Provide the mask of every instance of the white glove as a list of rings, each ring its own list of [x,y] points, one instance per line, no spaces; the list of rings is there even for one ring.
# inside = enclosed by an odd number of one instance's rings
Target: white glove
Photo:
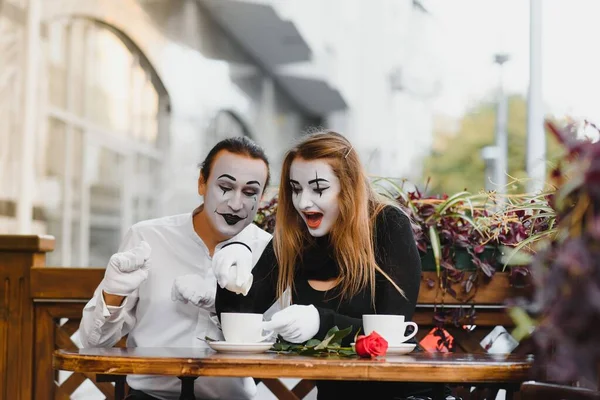
[[[215,253],[212,260],[212,266],[214,274],[220,287],[245,296],[251,288],[253,282],[252,267],[253,262],[252,253],[249,247],[244,244],[234,242],[222,248]]]
[[[214,307],[216,292],[216,285],[213,280],[208,280],[200,275],[194,274],[179,276],[174,280],[171,292],[171,299],[174,301],[179,301],[185,304],[189,302],[200,308],[210,309]]]
[[[320,318],[318,310],[312,305],[292,305],[272,315],[271,321],[264,322],[263,327],[264,330],[272,330],[278,333],[285,340],[292,343],[303,343],[312,338],[318,333],[320,326]]]
[[[143,241],[130,250],[112,255],[107,266],[102,285],[102,290],[107,293],[126,297],[136,290],[147,279],[150,266],[150,258],[151,248],[147,242]]]

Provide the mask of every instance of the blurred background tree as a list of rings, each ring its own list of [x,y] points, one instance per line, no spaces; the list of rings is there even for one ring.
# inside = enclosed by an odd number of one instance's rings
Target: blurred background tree
[[[428,192],[434,194],[450,194],[465,190],[475,193],[485,188],[485,163],[481,155],[481,149],[494,144],[496,109],[495,101],[487,101],[476,105],[462,118],[457,129],[448,129],[446,125],[435,130],[432,153],[425,159],[422,183],[430,179]],[[513,95],[508,98],[508,172],[510,176],[520,179],[526,179],[526,159],[527,101],[523,96]],[[564,152],[553,136],[547,134],[547,158],[551,164]],[[509,193],[525,192],[525,181],[520,181],[508,188]],[[508,177],[508,182],[513,181]]]

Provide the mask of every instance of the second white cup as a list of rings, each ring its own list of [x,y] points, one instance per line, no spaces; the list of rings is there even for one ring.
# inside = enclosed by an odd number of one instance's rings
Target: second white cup
[[[385,339],[386,339],[389,345],[392,346],[402,344],[416,335],[418,328],[417,323],[410,321],[405,321],[405,317],[402,315],[373,314],[369,315],[363,315],[363,324],[364,334],[367,335],[375,331]],[[410,326],[414,327],[413,332],[406,336],[406,328]]]

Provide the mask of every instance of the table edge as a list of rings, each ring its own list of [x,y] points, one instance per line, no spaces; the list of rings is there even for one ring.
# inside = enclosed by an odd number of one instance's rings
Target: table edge
[[[232,359],[236,362],[227,362],[228,359],[208,360],[180,357],[171,357],[167,359],[159,357],[142,357],[128,356],[126,361],[117,366],[105,357],[96,355],[88,355],[70,354],[57,349],[53,354],[52,364],[55,370],[96,373],[112,375],[126,375],[133,374],[175,376],[252,377],[265,379],[276,378],[295,378],[319,380],[356,380],[367,381],[371,380],[388,381],[461,383],[465,382],[482,383],[507,382],[522,382],[530,378],[532,362],[524,360],[515,362],[503,367],[499,365],[455,365],[451,370],[442,368],[434,363],[428,364],[408,362],[391,366],[387,363],[384,368],[378,368],[377,363],[354,367],[353,372],[360,372],[360,376],[351,373],[338,363],[331,365],[320,363],[311,368],[310,363],[311,359],[298,359],[295,366],[293,362],[286,366],[267,360],[257,359],[246,365],[240,365],[239,359]],[[472,368],[477,368],[478,374],[467,373]],[[164,367],[159,374],[156,370],[162,363]],[[152,368],[148,367],[147,359],[152,359]],[[296,368],[299,366],[308,364],[308,368]]]

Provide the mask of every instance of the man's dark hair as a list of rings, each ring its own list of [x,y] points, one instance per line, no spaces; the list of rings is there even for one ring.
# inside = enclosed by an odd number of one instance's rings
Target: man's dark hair
[[[265,184],[265,188],[269,185],[270,177],[270,168],[268,159],[263,149],[248,137],[242,136],[223,139],[217,143],[209,152],[205,159],[200,165],[201,172],[204,179],[207,181],[210,175],[211,170],[214,163],[215,159],[219,152],[224,151],[239,155],[246,156],[250,158],[263,160],[267,167],[267,178]]]

